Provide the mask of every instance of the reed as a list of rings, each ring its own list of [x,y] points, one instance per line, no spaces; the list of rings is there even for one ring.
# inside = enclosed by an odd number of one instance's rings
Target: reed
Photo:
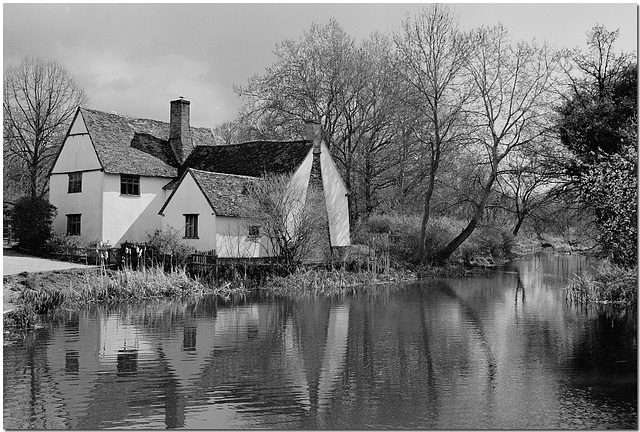
[[[29,287],[22,291],[18,298],[18,303],[26,306],[36,314],[45,314],[63,304],[66,299],[65,293],[57,290],[44,287],[45,288],[33,288]]]
[[[615,265],[605,262],[593,271],[584,273],[582,276],[575,276],[570,282],[567,288],[567,299],[581,303],[591,303],[614,304],[629,306],[637,304],[637,287],[638,281],[637,268],[629,269],[624,269]]]
[[[410,279],[409,274],[390,271],[389,274],[381,275],[370,272],[351,272],[340,270],[309,269],[311,270],[298,270],[287,276],[273,276],[267,279],[266,283],[259,289],[264,292],[273,295],[318,296],[340,296],[348,294],[354,294],[374,290],[379,286]]]

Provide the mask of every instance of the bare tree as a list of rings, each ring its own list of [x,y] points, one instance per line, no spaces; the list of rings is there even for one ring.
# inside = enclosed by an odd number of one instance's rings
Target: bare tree
[[[431,202],[439,169],[443,158],[449,147],[459,144],[465,135],[462,126],[463,109],[468,93],[462,74],[468,51],[466,39],[459,31],[454,17],[444,5],[433,5],[426,9],[421,10],[414,20],[407,19],[403,24],[401,33],[394,36],[399,56],[397,67],[407,90],[402,100],[421,115],[412,129],[416,139],[427,149],[427,171],[426,186],[423,197],[423,214],[421,228],[421,236],[415,261],[423,261],[426,249],[427,231],[431,210]]]
[[[459,235],[452,239],[438,255],[437,260],[441,262],[447,259],[473,232],[483,216],[496,182],[504,172],[504,161],[514,152],[537,141],[552,128],[552,111],[554,92],[557,81],[557,57],[550,53],[547,47],[521,42],[514,45],[509,39],[506,31],[501,25],[491,28],[481,28],[474,32],[472,40],[473,48],[465,69],[472,78],[477,98],[468,110],[473,124],[472,136],[475,142],[466,150],[477,159],[474,177],[480,189],[477,198],[473,203],[469,222]]]
[[[247,184],[247,192],[255,207],[253,213],[259,225],[260,234],[266,237],[268,241],[267,249],[280,259],[283,264],[289,268],[294,268],[305,259],[309,258],[318,244],[317,237],[328,230],[326,213],[322,194],[311,185],[306,189],[292,183],[290,175],[279,175],[269,174],[261,179]]]
[[[281,139],[299,135],[304,120],[313,120],[321,124],[323,138],[336,162],[348,190],[349,212],[352,225],[361,213],[364,217],[378,204],[374,195],[389,185],[383,177],[386,173],[385,151],[394,143],[394,118],[398,116],[390,101],[389,92],[395,88],[386,57],[391,50],[390,42],[382,35],[376,34],[361,44],[357,44],[334,19],[325,25],[314,24],[299,41],[287,40],[277,45],[275,52],[277,59],[264,75],[251,78],[247,86],[235,88],[244,101],[241,121],[246,122],[255,130],[269,132],[272,138]],[[365,208],[360,212],[359,203]]]
[[[71,76],[62,65],[54,61],[47,62],[40,59],[27,57],[18,66],[11,66],[5,71],[3,109],[5,139],[4,144],[5,166],[13,164],[26,170],[28,174],[27,182],[29,196],[44,196],[48,191],[48,171],[55,156],[56,145],[59,145],[74,112],[77,107],[87,102],[87,98]]]

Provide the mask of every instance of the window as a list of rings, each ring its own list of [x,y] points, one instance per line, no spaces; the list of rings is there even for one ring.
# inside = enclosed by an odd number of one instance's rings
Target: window
[[[121,174],[121,195],[129,195],[140,196],[140,177],[136,175]]]
[[[185,214],[185,238],[198,238],[198,214]]]
[[[67,235],[72,236],[77,236],[81,235],[81,214],[68,214],[67,217]]]
[[[248,229],[248,234],[250,238],[256,238],[260,236],[260,227],[257,225],[253,225],[255,226],[249,226]]]
[[[82,175],[81,171],[76,173],[69,173],[68,189],[68,193],[78,193],[82,191]]]

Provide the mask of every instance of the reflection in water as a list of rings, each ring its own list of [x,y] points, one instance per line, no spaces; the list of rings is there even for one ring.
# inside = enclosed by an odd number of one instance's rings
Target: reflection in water
[[[283,300],[219,307],[212,298],[154,302],[138,305],[90,308],[78,313],[66,313],[18,346],[4,348],[4,424],[5,428],[70,429],[131,428],[246,428],[309,429],[418,428],[422,429],[501,428],[637,428],[637,327],[635,310],[623,314],[606,309],[577,307],[566,302],[562,289],[569,277],[587,267],[586,261],[578,257],[540,255],[484,276],[419,283],[393,289],[379,296],[356,296],[339,300],[317,299]]]

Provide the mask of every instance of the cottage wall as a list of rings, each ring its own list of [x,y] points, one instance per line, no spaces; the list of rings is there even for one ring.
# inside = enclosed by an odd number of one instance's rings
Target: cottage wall
[[[102,235],[103,241],[109,241],[113,246],[124,241],[145,242],[154,231],[162,228],[162,219],[158,214],[167,197],[166,191],[162,189],[170,180],[166,178],[140,176],[140,196],[120,195],[120,174],[104,174],[103,189],[103,226]]]
[[[161,218],[163,228],[168,229],[177,230],[183,238],[185,231],[185,214],[198,214],[198,239],[182,239],[184,243],[201,251],[208,251],[216,249],[216,217],[209,203],[200,190],[197,184],[191,175],[186,175],[163,211],[163,216]]]
[[[258,224],[245,219],[230,217],[218,216],[216,220],[216,233],[217,253],[219,257],[227,257],[252,258],[268,256],[268,248],[266,239],[264,237],[254,238],[249,236],[249,226]]]
[[[68,186],[69,178],[68,174],[53,174],[50,178],[50,203],[57,207],[57,214],[52,227],[54,232],[59,235],[67,235],[67,214],[81,214],[81,242],[87,242],[97,240],[102,240],[102,187],[104,174],[100,171],[82,172],[82,192],[76,193],[68,193]]]
[[[57,209],[57,214],[52,227],[54,232],[59,235],[67,235],[67,214],[81,214],[81,241],[86,242],[97,240],[101,240],[102,226],[102,193],[103,177],[102,166],[97,156],[81,115],[77,115],[62,149],[51,171],[49,200]],[[81,192],[72,193],[68,192],[70,173],[82,173],[82,185]]]

